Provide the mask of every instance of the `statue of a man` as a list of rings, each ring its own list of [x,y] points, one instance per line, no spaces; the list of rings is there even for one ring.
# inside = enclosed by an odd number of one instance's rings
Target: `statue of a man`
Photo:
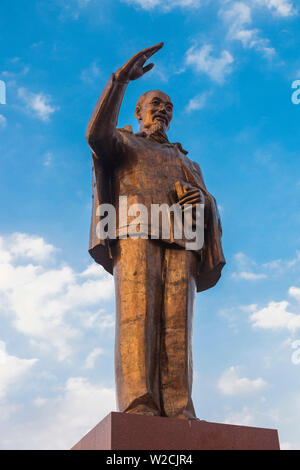
[[[116,299],[115,373],[118,410],[122,412],[190,419],[196,418],[192,397],[192,327],[194,294],[216,285],[225,262],[221,244],[221,226],[215,199],[208,192],[204,183],[199,165],[188,158],[187,153],[179,143],[170,143],[166,134],[173,116],[173,105],[169,96],[159,90],[149,91],[139,98],[134,114],[140,123],[140,132],[134,134],[130,126],[120,129],[116,127],[120,108],[128,83],[141,77],[152,68],[154,64],[144,65],[147,60],[162,47],[161,43],[136,54],[110,78],[97,103],[89,122],[86,135],[87,141],[92,150],[94,179],[93,188],[93,210],[89,251],[93,258],[114,276]],[[151,227],[145,226],[140,229],[144,236],[135,238],[123,236],[125,227],[121,227],[117,216],[116,240],[100,239],[96,228],[99,221],[99,204],[113,204],[118,215],[119,199],[126,195],[128,204],[143,204],[149,211],[152,204],[169,204],[178,203],[183,209],[185,204],[205,204],[205,233],[203,249],[195,250],[186,249],[184,240],[177,240],[170,234],[170,239],[150,239]]]

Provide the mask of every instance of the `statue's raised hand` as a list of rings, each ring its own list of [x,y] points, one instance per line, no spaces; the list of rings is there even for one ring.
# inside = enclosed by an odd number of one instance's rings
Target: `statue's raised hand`
[[[132,80],[135,80],[139,78],[149,71],[154,67],[153,63],[144,66],[145,62],[154,54],[163,47],[164,42],[162,42],[151,47],[144,49],[136,54],[125,64],[118,70],[115,74],[116,79],[121,82],[127,83]]]

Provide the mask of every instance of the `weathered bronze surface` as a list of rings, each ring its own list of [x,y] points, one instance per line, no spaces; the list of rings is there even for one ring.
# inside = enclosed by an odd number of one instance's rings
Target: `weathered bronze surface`
[[[215,200],[206,188],[199,165],[188,158],[187,153],[179,143],[170,143],[166,133],[173,116],[173,107],[170,97],[161,91],[153,90],[142,95],[136,106],[135,115],[140,124],[140,133],[134,134],[130,126],[117,130],[118,115],[127,85],[131,81],[139,78],[152,69],[153,64],[144,66],[145,62],[162,47],[161,43],[135,54],[127,63],[111,76],[96,105],[88,125],[86,139],[92,150],[93,164],[93,209],[89,250],[92,257],[115,277],[116,305],[115,373],[118,409],[123,412],[192,419],[196,418],[192,398],[192,327],[194,295],[215,285],[219,279],[225,262],[221,244],[221,225]],[[169,239],[121,238],[123,227],[117,226],[117,240],[100,240],[97,236],[96,227],[99,220],[97,209],[100,204],[109,203],[114,205],[118,214],[119,196],[127,196],[129,204],[143,204],[150,210],[151,204],[172,204],[178,202],[183,208],[184,204],[205,203],[205,241],[202,250],[192,251],[185,249],[184,240],[174,240],[171,233]],[[150,235],[150,226],[141,227],[141,232]]]

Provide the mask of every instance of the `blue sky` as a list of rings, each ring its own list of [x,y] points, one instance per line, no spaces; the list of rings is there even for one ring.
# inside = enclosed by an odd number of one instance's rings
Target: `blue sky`
[[[143,78],[129,85],[120,115],[119,127],[130,124],[137,130],[133,112],[138,96],[146,90],[159,88],[168,93],[174,102],[174,117],[169,135],[171,141],[181,142],[191,158],[200,164],[209,190],[218,199],[223,225],[223,244],[227,263],[220,282],[213,290],[197,295],[194,324],[194,402],[198,416],[209,421],[277,428],[283,448],[300,449],[300,213],[299,130],[300,106],[292,103],[292,83],[300,78],[299,0],[64,0],[23,2],[2,0],[0,18],[0,78],[6,85],[6,104],[0,104],[0,195],[1,199],[0,254],[0,421],[1,449],[69,448],[115,407],[113,367],[114,317],[113,279],[93,263],[87,252],[91,206],[91,169],[90,152],[84,139],[86,125],[95,103],[109,76],[138,50],[164,40],[164,47],[153,59],[157,66]]]

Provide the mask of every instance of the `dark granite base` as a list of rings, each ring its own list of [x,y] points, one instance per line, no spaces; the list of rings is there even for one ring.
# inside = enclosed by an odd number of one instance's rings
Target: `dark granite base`
[[[201,421],[156,417],[113,412],[108,415],[75,445],[71,450],[280,450],[277,430],[244,426],[214,423]]]

